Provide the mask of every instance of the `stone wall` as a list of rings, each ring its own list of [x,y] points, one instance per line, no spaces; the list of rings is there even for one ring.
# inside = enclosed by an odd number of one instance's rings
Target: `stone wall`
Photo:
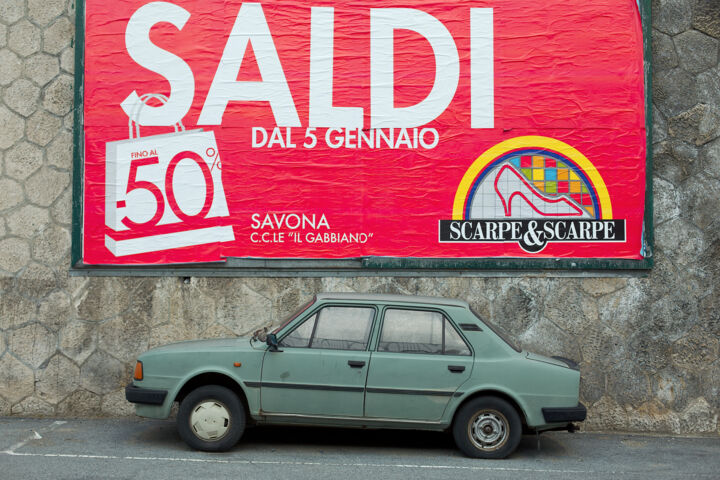
[[[244,334],[267,322],[277,322],[316,291],[384,292],[438,295],[468,299],[479,312],[505,327],[528,349],[580,359],[583,375],[581,399],[590,409],[586,429],[718,434],[720,406],[720,287],[720,70],[718,63],[719,1],[659,0],[653,4],[654,108],[655,269],[645,278],[554,278],[522,276],[515,278],[284,278],[105,278],[69,277],[70,251],[74,16],[72,0],[0,0],[0,354],[0,415],[45,416],[113,416],[133,413],[122,394],[137,355],[150,347],[175,340]]]

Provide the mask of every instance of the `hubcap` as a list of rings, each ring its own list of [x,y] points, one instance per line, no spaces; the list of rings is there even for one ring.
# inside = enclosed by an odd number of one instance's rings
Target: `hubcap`
[[[207,441],[217,441],[224,437],[228,432],[230,425],[230,414],[226,406],[220,402],[215,400],[209,400],[200,403],[194,407],[189,420],[190,426],[196,436],[201,439]]]
[[[468,435],[474,445],[479,449],[487,451],[497,450],[504,445],[508,437],[509,426],[507,420],[503,414],[494,410],[484,410],[476,413],[468,424]]]

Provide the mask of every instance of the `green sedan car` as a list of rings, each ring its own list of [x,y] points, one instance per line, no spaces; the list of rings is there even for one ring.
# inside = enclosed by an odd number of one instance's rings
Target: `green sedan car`
[[[432,297],[335,293],[318,295],[270,334],[258,333],[252,338],[234,338],[181,342],[149,350],[138,358],[133,383],[126,387],[126,399],[135,404],[138,416],[167,419],[174,401],[180,404],[176,420],[180,435],[192,448],[208,451],[223,451],[234,447],[248,424],[294,424],[397,429],[451,430],[459,450],[474,458],[504,458],[515,450],[523,433],[573,428],[572,422],[585,420],[586,408],[578,401],[580,374],[577,364],[561,357],[547,357],[520,350],[487,320],[483,320],[463,301]]]

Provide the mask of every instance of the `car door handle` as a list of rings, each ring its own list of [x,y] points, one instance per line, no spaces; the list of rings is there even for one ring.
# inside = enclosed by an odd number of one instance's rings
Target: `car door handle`
[[[349,360],[348,363],[349,366],[353,368],[360,368],[364,367],[366,362],[365,361],[361,361]]]
[[[460,373],[464,371],[465,370],[465,366],[451,365],[449,365],[448,368],[449,371],[455,373]]]

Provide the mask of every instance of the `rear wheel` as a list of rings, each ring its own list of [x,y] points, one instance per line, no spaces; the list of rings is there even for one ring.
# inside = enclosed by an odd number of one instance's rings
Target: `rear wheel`
[[[227,388],[217,385],[207,385],[196,389],[189,393],[183,400],[178,411],[177,420],[178,431],[181,437],[189,446],[198,450],[209,451],[226,451],[233,447],[243,434],[246,422],[245,410],[240,400],[236,394]]]
[[[461,407],[456,416],[453,427],[453,434],[456,444],[461,451],[467,455],[474,458],[497,459],[505,458],[516,449],[521,439],[522,425],[519,415],[515,408],[506,401],[496,397],[480,397],[470,401]]]

